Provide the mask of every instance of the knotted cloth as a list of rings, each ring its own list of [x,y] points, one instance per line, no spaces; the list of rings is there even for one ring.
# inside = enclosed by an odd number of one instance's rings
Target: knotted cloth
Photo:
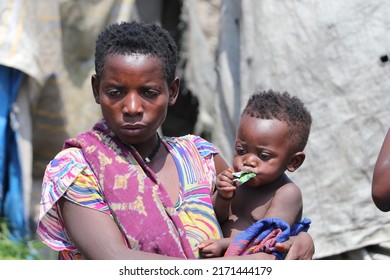
[[[244,231],[236,235],[226,251],[225,256],[242,255],[246,255],[259,252],[271,253],[277,257],[277,259],[284,259],[286,254],[277,251],[275,247],[276,243],[282,243],[288,240],[290,236],[294,236],[303,231],[307,232],[310,226],[311,220],[307,218],[303,218],[300,222],[295,224],[290,228],[289,224],[282,219],[272,218],[266,218],[258,221]]]

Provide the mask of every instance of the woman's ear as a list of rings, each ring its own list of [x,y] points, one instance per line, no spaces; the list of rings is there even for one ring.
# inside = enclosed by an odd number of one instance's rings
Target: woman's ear
[[[299,168],[303,163],[305,159],[305,153],[301,151],[294,154],[290,157],[287,167],[287,169],[289,172],[293,172]]]
[[[171,106],[175,104],[178,96],[179,94],[180,83],[180,79],[178,77],[174,77],[176,78],[170,83],[169,88],[169,105]]]
[[[95,73],[91,78],[91,84],[94,98],[96,103],[99,104],[100,104],[99,93],[99,89],[100,83],[98,78]]]

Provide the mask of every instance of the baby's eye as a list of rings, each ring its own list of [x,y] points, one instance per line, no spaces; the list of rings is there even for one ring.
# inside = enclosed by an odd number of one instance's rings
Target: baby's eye
[[[270,159],[271,157],[271,155],[267,153],[260,153],[258,156],[261,160],[266,161]]]
[[[238,146],[235,148],[237,155],[244,155],[246,152],[246,150],[242,147]]]

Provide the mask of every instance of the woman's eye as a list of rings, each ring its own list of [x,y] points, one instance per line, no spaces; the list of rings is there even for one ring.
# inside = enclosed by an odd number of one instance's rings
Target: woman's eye
[[[121,96],[123,93],[121,91],[117,90],[110,90],[108,93],[109,96],[116,97]]]
[[[146,90],[142,93],[146,96],[149,97],[154,97],[159,95],[159,91],[150,89]]]

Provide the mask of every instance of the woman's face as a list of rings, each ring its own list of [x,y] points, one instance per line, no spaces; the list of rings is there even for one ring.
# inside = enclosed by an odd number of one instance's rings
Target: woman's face
[[[175,79],[169,86],[167,83],[163,71],[161,59],[145,55],[137,54],[123,55],[113,54],[106,57],[105,66],[100,80],[95,76],[92,77],[92,84],[94,96],[96,103],[100,104],[102,113],[104,118],[112,130],[124,143],[135,145],[143,143],[154,137],[157,130],[165,120],[168,106],[174,104],[178,94],[179,84],[179,80]]]

